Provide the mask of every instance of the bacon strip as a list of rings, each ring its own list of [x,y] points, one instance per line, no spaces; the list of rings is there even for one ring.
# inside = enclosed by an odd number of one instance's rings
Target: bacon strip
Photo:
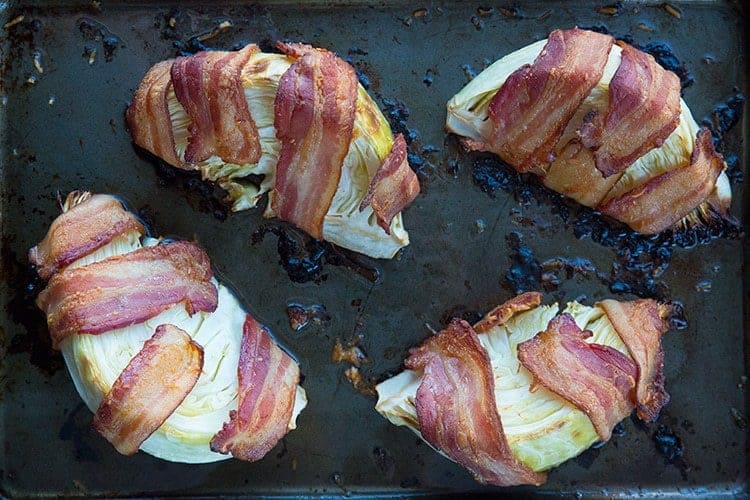
[[[622,175],[612,175],[605,179],[596,167],[593,152],[583,146],[578,138],[570,141],[558,151],[557,157],[547,168],[542,180],[545,186],[576,201],[581,204],[593,208],[600,204],[600,203]]]
[[[299,44],[279,44],[282,51],[299,57],[281,77],[275,101],[275,126],[278,138],[282,144],[271,201],[272,210],[280,218],[296,225],[318,239],[322,238],[323,221],[337,188],[343,162],[347,154],[352,136],[357,95],[357,79],[352,67],[328,51]]]
[[[187,167],[177,156],[167,98],[168,89],[171,84],[170,73],[174,59],[170,59],[158,63],[151,67],[141,82],[126,113],[126,118],[134,143],[159,157],[171,165],[181,168]]]
[[[617,198],[613,198],[598,207],[599,211],[625,223],[633,229],[644,234],[654,234],[667,229],[684,217],[710,195],[715,186],[716,180],[725,167],[723,157],[714,150],[710,132],[703,127],[698,133],[695,145],[689,165],[675,169],[658,176]]]
[[[584,145],[593,150],[597,169],[606,177],[623,171],[636,160],[652,149],[660,146],[678,125],[680,114],[680,82],[678,77],[658,64],[652,56],[625,43],[618,43],[622,49],[621,62],[609,85],[609,101],[606,118],[594,113],[584,123],[579,134]]]
[[[143,347],[132,359],[117,379],[101,403],[94,416],[93,426],[123,455],[134,455],[143,442],[160,427],[182,402],[196,384],[203,366],[203,348],[191,339],[187,333],[173,325],[166,324],[158,326],[153,336],[145,342]]]
[[[178,57],[170,69],[176,97],[191,119],[188,145],[184,155],[187,163],[197,163],[217,154],[224,162],[242,165],[257,163],[262,153],[258,131],[247,104],[241,79],[242,69],[253,54],[259,52],[259,48],[252,44],[238,51],[203,51],[189,57]]]
[[[420,347],[411,350],[405,364],[408,369],[425,371],[416,395],[416,406],[420,431],[425,440],[470,471],[478,481],[499,486],[526,484],[540,485],[546,480],[546,474],[535,472],[520,462],[512,453],[505,437],[500,417],[497,411],[494,393],[494,378],[488,354],[481,345],[476,333],[467,322],[455,319],[447,328],[424,342]]]
[[[56,349],[63,339],[72,334],[99,334],[118,328],[140,323],[179,303],[184,303],[189,315],[199,311],[214,311],[217,305],[217,289],[211,281],[213,275],[208,256],[197,245],[186,242],[173,242],[145,248],[90,264],[81,268],[69,269],[55,275],[37,299],[37,304],[46,314],[53,345]]]
[[[538,292],[526,292],[511,299],[496,307],[484,316],[484,318],[475,324],[473,328],[478,333],[483,333],[488,331],[497,326],[505,324],[509,320],[517,313],[533,309],[541,303],[542,294]]]
[[[275,344],[266,330],[248,314],[244,326],[238,369],[239,388],[238,393],[238,410],[230,410],[229,419],[211,440],[210,445],[213,452],[230,453],[236,458],[249,461],[260,460],[286,434],[293,410],[296,394],[296,387],[299,381],[299,368],[292,358]]]
[[[53,221],[44,239],[29,251],[29,259],[37,268],[37,272],[43,279],[47,279],[68,265],[104,246],[119,236],[133,232],[145,233],[144,227],[132,214],[124,209],[120,201],[110,195],[91,195],[87,193],[73,192],[68,195],[66,204],[70,205],[77,198],[83,200],[72,206]]]
[[[412,202],[419,193],[420,189],[418,178],[409,165],[407,159],[406,143],[401,133],[394,138],[394,143],[391,151],[379,168],[369,185],[368,190],[359,207],[362,212],[368,205],[372,205],[379,226],[389,235],[391,221],[401,210]]]
[[[534,376],[535,381],[569,401],[584,412],[591,420],[600,438],[606,442],[610,437],[612,428],[621,420],[631,413],[633,408],[632,393],[636,384],[637,366],[623,354],[607,346],[587,343],[583,340],[593,335],[590,331],[581,331],[570,314],[564,313],[552,319],[546,330],[518,346],[518,359]]]
[[[521,172],[538,171],[555,159],[555,147],[576,110],[601,78],[614,39],[610,36],[577,29],[569,30],[556,30],[550,33],[547,43],[532,65],[524,65],[509,76],[493,98],[489,107],[489,116],[495,126],[489,144],[468,142],[469,148],[493,151]]]
[[[646,422],[656,420],[662,407],[668,403],[670,398],[664,387],[664,376],[663,372],[664,354],[661,342],[661,335],[670,328],[665,318],[669,307],[648,299],[625,302],[606,300],[598,303],[627,347],[638,368],[638,376],[636,390],[636,406],[638,417]]]

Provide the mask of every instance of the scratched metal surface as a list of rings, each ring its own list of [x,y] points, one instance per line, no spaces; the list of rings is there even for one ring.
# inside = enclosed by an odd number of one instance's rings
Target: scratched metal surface
[[[446,494],[459,492],[572,493],[603,495],[620,493],[713,494],[747,491],[747,398],[741,377],[746,374],[747,328],[742,312],[748,297],[742,240],[721,239],[689,249],[677,249],[659,281],[670,298],[684,303],[689,326],[665,336],[666,378],[672,400],[659,419],[682,443],[683,456],[670,463],[657,451],[652,437],[658,426],[625,421],[623,434],[552,471],[544,487],[500,490],[478,486],[468,473],[431,450],[405,428],[396,428],[374,412],[374,401],[355,390],[342,376],[347,365],[331,363],[330,352],[335,339],[358,339],[368,358],[362,373],[378,380],[399,370],[407,349],[421,341],[451,311],[484,311],[513,294],[505,279],[512,262],[507,235],[516,231],[538,259],[584,256],[601,272],[609,272],[615,252],[575,233],[547,203],[521,202],[502,189],[489,197],[472,180],[471,156],[461,154],[443,132],[445,102],[468,81],[466,73],[540,38],[556,27],[604,26],[616,34],[631,34],[636,42],[665,41],[696,78],[683,95],[698,120],[738,91],[747,92],[743,13],[739,4],[720,2],[677,2],[680,19],[658,5],[623,2],[616,15],[607,15],[596,2],[517,2],[519,17],[507,17],[499,8],[483,15],[477,2],[292,3],[274,2],[261,6],[188,2],[171,4],[0,2],[2,25],[24,14],[21,24],[4,28],[0,39],[3,60],[0,115],[2,176],[2,361],[0,490],[8,496],[186,494]],[[91,416],[78,397],[59,356],[46,350],[44,320],[29,302],[25,251],[40,239],[57,213],[56,193],[80,188],[117,194],[154,221],[154,232],[194,239],[206,249],[219,273],[300,361],[310,403],[293,431],[259,463],[232,460],[206,466],[163,462],[144,454],[124,458],[90,428]],[[422,194],[404,215],[413,242],[397,260],[376,262],[382,276],[374,283],[344,266],[326,265],[317,280],[294,284],[279,263],[274,234],[255,242],[251,234],[268,225],[258,209],[220,217],[183,177],[171,178],[149,158],[134,151],[122,115],[138,82],[152,64],[175,55],[174,40],[165,37],[168,17],[178,12],[180,40],[185,41],[229,18],[234,26],[209,42],[214,47],[230,48],[240,42],[294,39],[328,48],[353,61],[370,82],[370,92],[382,106],[384,99],[400,100],[409,108],[408,126],[419,134],[409,149],[430,163],[424,169]],[[590,302],[611,295],[605,282],[591,275],[574,274],[548,296],[547,301],[584,297]],[[330,324],[293,332],[285,312],[287,303],[324,304],[331,317]],[[746,120],[727,133],[721,150],[745,160]],[[733,211],[740,220],[747,216],[742,184],[735,182]],[[40,51],[43,74],[33,67],[34,51]],[[86,18],[103,31],[79,29]]]

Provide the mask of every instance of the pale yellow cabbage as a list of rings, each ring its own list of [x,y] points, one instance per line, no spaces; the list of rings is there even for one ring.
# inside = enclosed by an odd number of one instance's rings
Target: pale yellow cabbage
[[[517,345],[545,330],[548,323],[558,312],[558,305],[543,305],[514,316],[505,324],[478,335],[481,343],[489,355],[494,376],[496,405],[509,446],[516,457],[523,463],[535,471],[547,470],[581,453],[600,439],[589,418],[572,404],[541,386],[531,389],[533,376],[517,359]],[[415,403],[416,392],[420,384],[422,372],[405,370],[398,375],[379,384],[376,388],[379,397],[375,409],[395,425],[406,426],[421,437]],[[627,349],[602,309],[596,306],[590,307],[573,302],[568,304],[564,312],[570,313],[581,328],[591,330],[594,335],[586,341],[610,346],[630,357]]]
[[[95,412],[104,396],[129,362],[141,349],[145,341],[152,336],[158,324],[172,324],[186,331],[204,350],[204,366],[196,385],[176,410],[141,446],[142,451],[166,460],[190,463],[208,463],[226,459],[232,456],[211,452],[209,445],[211,438],[229,418],[229,410],[237,410],[237,369],[244,321],[246,313],[232,292],[214,280],[218,288],[218,307],[214,313],[200,312],[190,317],[181,303],[142,323],[96,335],[73,335],[65,339],[60,346],[67,366],[79,394],[91,411]],[[77,267],[112,256],[129,252],[141,247],[140,234],[130,233],[114,240],[104,247],[72,264]],[[305,391],[298,385],[293,414],[288,426],[290,430],[296,428],[296,418],[307,403]],[[145,239],[145,245],[159,244],[157,239]]]

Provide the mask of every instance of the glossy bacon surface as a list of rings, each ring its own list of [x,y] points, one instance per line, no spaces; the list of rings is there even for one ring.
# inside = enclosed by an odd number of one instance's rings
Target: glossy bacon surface
[[[710,132],[703,127],[698,134],[689,165],[669,171],[651,179],[642,185],[617,198],[612,199],[599,206],[598,211],[624,222],[635,230],[645,234],[657,233],[669,228],[692,211],[713,192],[718,177],[724,169],[724,161],[722,156],[714,150]]]
[[[256,125],[250,114],[241,79],[241,71],[251,56],[259,51],[257,46],[251,44],[238,51],[201,51],[192,56],[176,58],[171,68],[171,77],[176,97],[192,121],[188,129],[190,136],[184,156],[187,163],[197,163],[216,155],[226,162],[240,165],[257,163],[261,155],[260,139]]]
[[[229,420],[211,440],[211,451],[222,453],[230,453],[236,458],[249,461],[260,460],[286,434],[294,407],[297,385],[299,381],[299,367],[293,359],[275,344],[266,330],[255,319],[248,315],[244,324],[238,371],[239,388],[238,393],[238,409],[230,411]]]
[[[116,256],[78,268],[66,270],[55,275],[37,299],[37,306],[45,312],[54,347],[67,336],[75,334],[99,334],[115,329],[142,322],[177,304],[183,303],[190,314],[200,311],[214,311],[217,305],[217,289],[211,281],[213,275],[207,255],[195,244],[179,241],[139,249],[123,255]]]
[[[275,101],[275,126],[278,138],[282,144],[271,201],[273,211],[280,218],[296,225],[318,239],[322,239],[323,221],[336,191],[341,174],[341,168],[352,138],[357,94],[357,79],[353,68],[331,52],[300,44],[279,44],[281,50],[298,58],[281,77]]]
[[[546,479],[546,474],[535,472],[520,462],[513,454],[508,445],[496,406],[494,391],[494,379],[488,355],[480,343],[476,333],[467,322],[455,319],[447,328],[424,342],[420,347],[411,350],[405,364],[408,369],[424,371],[424,375],[416,394],[416,406],[421,434],[429,443],[469,470],[479,482],[501,486],[523,484],[541,485]]]
[[[518,359],[534,376],[535,382],[566,399],[583,411],[591,420],[600,438],[606,442],[610,437],[612,428],[621,420],[630,414],[634,406],[633,395],[638,371],[635,363],[617,350],[607,346],[587,343],[585,339],[591,336],[591,332],[581,330],[569,314],[564,313],[551,320],[546,330],[518,346]]]
[[[502,325],[517,313],[532,309],[541,303],[542,294],[538,292],[526,292],[511,299],[496,307],[484,316],[484,318],[475,324],[473,328],[478,333],[483,333],[497,326]]]
[[[158,63],[151,67],[141,82],[126,113],[126,118],[134,143],[159,157],[171,165],[185,169],[185,164],[177,156],[171,120],[168,107],[167,94],[171,84],[171,70],[174,59],[170,59]]]
[[[367,192],[360,205],[360,211],[371,205],[376,216],[379,226],[383,228],[386,233],[390,235],[390,225],[392,220],[399,212],[413,201],[419,193],[420,189],[418,178],[407,162],[406,143],[402,134],[397,134],[391,151],[382,164],[371,181]]]
[[[141,445],[176,409],[196,384],[203,366],[203,349],[182,330],[172,325],[167,324],[158,326],[153,336],[145,342],[143,347],[132,359],[114,383],[95,413],[93,422],[94,428],[113,444],[120,453],[127,455],[135,454]]]
[[[651,55],[636,49],[628,44],[622,43],[621,62],[609,85],[609,99],[606,117],[595,113],[584,124],[580,133],[583,144],[594,151],[596,168],[606,177],[623,171],[636,160],[652,149],[661,145],[677,126],[680,116],[680,81],[676,75],[660,66]]]
[[[141,223],[129,212],[124,209],[120,201],[111,195],[107,195],[73,192],[68,197],[68,203],[76,197],[83,199],[64,212],[53,221],[44,239],[29,251],[29,259],[37,268],[37,272],[43,279],[47,279],[76,260],[91,253],[112,241],[116,237],[133,232],[143,234],[145,230]]]
[[[639,419],[649,422],[656,419],[662,407],[668,403],[670,398],[664,387],[664,376],[663,372],[664,354],[660,338],[669,328],[668,322],[664,319],[668,311],[668,307],[648,298],[626,302],[604,300],[598,304],[605,312],[616,331],[627,347],[638,368],[638,376],[636,390],[636,408]]]
[[[489,116],[494,126],[492,138],[488,145],[480,148],[494,152],[521,172],[538,171],[554,159],[554,150],[565,128],[582,102],[601,78],[613,41],[612,37],[585,30],[573,29],[569,30],[556,30],[549,34],[547,44],[532,65],[523,66],[511,74],[493,98],[489,108]]]

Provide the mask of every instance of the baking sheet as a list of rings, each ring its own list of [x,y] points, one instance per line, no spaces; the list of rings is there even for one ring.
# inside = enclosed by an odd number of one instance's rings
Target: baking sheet
[[[676,248],[649,290],[684,305],[688,326],[664,337],[666,385],[673,398],[656,424],[644,426],[628,418],[609,443],[555,469],[543,487],[500,490],[477,485],[468,473],[434,452],[406,429],[394,427],[374,411],[374,402],[343,378],[347,365],[330,361],[333,342],[358,343],[369,361],[361,367],[366,380],[379,380],[400,370],[407,348],[420,342],[447,317],[485,311],[513,295],[515,287],[541,287],[536,265],[579,257],[590,260],[583,270],[564,263],[548,286],[547,301],[584,299],[589,303],[612,295],[612,265],[624,245],[602,246],[576,224],[590,215],[528,188],[507,172],[498,174],[508,189],[485,193],[491,183],[476,183],[484,158],[465,154],[443,133],[445,102],[486,64],[561,27],[599,27],[642,44],[665,41],[696,80],[683,93],[698,121],[738,92],[747,92],[744,16],[740,2],[674,2],[679,18],[660,3],[522,2],[491,8],[476,2],[336,2],[227,3],[0,2],[0,25],[24,17],[1,31],[2,70],[0,114],[2,177],[2,382],[0,426],[3,441],[0,489],[7,496],[87,495],[336,494],[377,495],[473,492],[620,494],[726,494],[747,491],[747,319],[741,314],[748,297],[744,240],[723,237],[691,248]],[[59,355],[48,349],[44,320],[31,303],[35,287],[24,253],[42,237],[57,212],[56,194],[80,188],[118,194],[153,225],[154,233],[193,239],[205,247],[221,277],[235,288],[245,303],[299,359],[310,404],[298,420],[298,427],[260,462],[250,464],[234,460],[208,465],[172,464],[142,454],[124,458],[91,429],[91,415],[77,395]],[[356,265],[325,264],[310,281],[293,282],[280,262],[276,232],[299,237],[285,225],[264,220],[259,209],[228,215],[211,189],[193,177],[176,174],[133,148],[123,121],[124,110],[142,76],[152,64],[203,44],[218,48],[282,39],[304,41],[333,50],[353,63],[394,126],[412,133],[412,165],[419,167],[423,193],[403,215],[413,243],[395,261],[356,260]],[[324,305],[331,320],[295,332],[290,327],[285,308],[291,303]],[[725,134],[720,151],[740,158],[738,170],[745,175],[747,120]],[[733,214],[747,221],[742,183],[734,183]],[[233,26],[202,42],[200,38],[228,19]],[[529,282],[507,278],[513,269],[533,276]],[[328,261],[349,260],[327,250]]]

